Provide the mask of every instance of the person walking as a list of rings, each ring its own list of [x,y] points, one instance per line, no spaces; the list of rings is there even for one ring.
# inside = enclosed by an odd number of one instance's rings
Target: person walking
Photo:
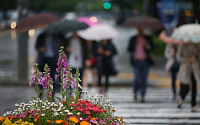
[[[55,81],[56,67],[56,63],[58,59],[59,55],[59,51],[60,47],[63,43],[64,37],[63,35],[56,35],[48,34],[44,32],[39,35],[36,41],[36,45],[35,47],[38,53],[37,61],[36,62],[38,63],[38,67],[39,71],[44,72],[44,67],[46,63],[50,69],[50,76],[52,79],[54,83],[53,84],[53,90],[52,97],[52,101],[54,101],[54,95],[57,88]],[[42,86],[40,84],[39,89],[42,90]],[[40,94],[40,99],[42,96],[42,94]]]
[[[196,112],[196,107],[195,109],[196,103],[197,87],[197,83],[199,83],[200,81],[199,61],[200,59],[200,44],[198,43],[193,43],[190,41],[187,43],[183,43],[178,49],[177,55],[177,59],[180,63],[180,68],[177,77],[181,84],[180,93],[180,99],[178,102],[178,108],[181,108],[182,105],[184,100],[190,89],[190,84],[192,85],[191,104],[191,110],[192,112]]]
[[[165,67],[166,72],[169,73],[170,71],[171,75],[171,80],[173,96],[173,100],[177,99],[176,98],[176,84],[177,74],[179,69],[179,65],[180,65],[176,58],[177,49],[178,45],[171,44],[167,44],[164,52],[165,57],[167,60]]]
[[[117,54],[117,51],[114,45],[110,39],[103,39],[105,40],[101,40],[100,44],[99,42],[98,52],[97,63],[98,71],[99,81],[98,79],[98,84],[100,88],[100,94],[102,94],[106,97],[107,97],[107,93],[109,85],[109,77],[112,75],[116,75],[117,73],[117,72],[115,68],[113,60],[113,56]],[[105,81],[104,85],[102,85],[102,81],[101,81],[103,76],[105,76]]]
[[[69,59],[68,57],[69,61],[68,62],[72,69],[72,73],[73,75],[76,74],[76,70],[78,67],[80,75],[79,78],[82,80],[82,78],[84,70],[84,69],[90,65],[90,63],[88,55],[88,49],[86,41],[78,36],[77,32],[73,32],[71,37],[67,40],[69,42],[68,46],[65,47],[67,48],[71,48],[69,49],[65,49],[71,52],[67,52],[69,53]],[[81,81],[79,84],[82,86],[82,81]],[[82,90],[80,89],[79,91],[81,92]]]
[[[92,77],[92,83],[91,88],[89,92],[93,95],[97,93],[96,89],[97,89],[98,76],[97,71],[97,53],[98,45],[97,41],[87,40],[86,40],[88,48],[89,54],[90,66],[85,68],[83,75],[83,81],[82,79],[83,83],[82,81],[83,85],[83,89],[84,91],[88,91],[88,75],[89,71],[91,71]]]
[[[143,29],[138,29],[138,35],[131,37],[131,40],[130,38],[127,50],[129,52],[130,56],[130,60],[133,67],[133,69],[135,77],[133,81],[133,85],[134,99],[136,102],[137,98],[137,93],[140,85],[141,87],[141,102],[143,103],[145,102],[144,98],[145,98],[146,89],[147,85],[147,80],[149,68],[149,66],[154,64],[154,63],[150,56],[149,52],[154,49],[153,45],[153,41],[151,37],[143,34]]]

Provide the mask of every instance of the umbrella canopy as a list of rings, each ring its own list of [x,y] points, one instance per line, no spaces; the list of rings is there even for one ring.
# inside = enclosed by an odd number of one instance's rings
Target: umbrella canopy
[[[175,30],[174,31],[172,34],[172,38],[176,40],[182,40],[184,42],[190,42],[188,41],[196,42],[200,42],[200,25],[198,24],[187,24],[183,25],[179,27]]]
[[[181,40],[173,39],[171,36],[167,36],[165,31],[162,31],[159,35],[159,39],[168,44],[173,44],[177,45],[182,43],[182,41]]]
[[[156,18],[151,17],[147,16],[140,16],[138,17],[132,17],[126,20],[123,25],[127,27],[134,27],[143,29],[147,29],[156,30],[163,29],[164,27],[162,23]]]
[[[16,29],[18,33],[19,32],[24,32],[29,30],[30,29],[45,28],[50,25],[50,24],[60,20],[60,19],[61,18],[56,15],[49,13],[43,13],[39,14],[36,14],[30,17],[27,17],[21,20],[18,25]]]
[[[90,18],[86,17],[81,17],[77,18],[77,21],[86,23],[88,26],[92,26],[100,24],[97,20],[97,18],[93,17]]]
[[[78,35],[81,37],[87,40],[96,40],[98,41],[104,39],[111,39],[117,36],[118,35],[118,31],[116,29],[109,25],[105,24],[100,24],[98,25],[97,25],[90,27],[85,30],[80,31],[79,30]]]
[[[48,27],[45,29],[46,34],[47,33],[54,34],[59,34],[59,33],[63,34],[67,34],[67,33],[76,31],[81,30],[88,28],[88,25],[82,22],[80,22],[72,20],[65,20],[57,22],[56,22],[52,24]]]

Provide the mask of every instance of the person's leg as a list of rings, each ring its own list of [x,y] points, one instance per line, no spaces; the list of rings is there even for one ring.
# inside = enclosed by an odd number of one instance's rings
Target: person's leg
[[[172,67],[171,70],[171,78],[172,82],[171,80],[172,84],[172,88],[173,94],[175,97],[176,93],[175,85],[176,77],[176,69]]]
[[[138,94],[137,93],[139,86],[140,74],[140,70],[141,72],[139,62],[135,62],[135,64],[133,68],[134,73],[134,77],[135,77],[133,81],[133,85],[132,83],[133,87],[133,90],[134,94]]]
[[[141,78],[142,82],[141,87],[141,97],[143,102],[146,93],[147,83],[147,79],[149,70],[149,66],[148,62],[144,61],[146,62],[143,62],[141,63],[142,67],[141,73],[142,71]]]
[[[42,74],[44,72],[44,68],[46,61],[44,57],[41,57],[40,61],[38,63],[38,69]],[[43,90],[43,86],[41,85],[39,85],[38,88],[39,91]],[[39,96],[40,100],[42,98],[43,94],[44,93],[40,93]]]
[[[88,76],[89,68],[85,68],[84,72],[83,73],[82,83],[83,91],[88,91],[88,83],[87,79],[88,81]]]
[[[56,62],[55,58],[48,58],[47,61],[48,59],[47,63],[50,69],[50,78],[51,76],[53,83],[54,81],[53,85],[53,89],[54,89],[52,93],[52,98],[55,98],[54,97],[54,95],[57,88],[56,87],[55,79],[56,67]],[[54,100],[54,99],[53,99],[53,100]]]
[[[182,84],[181,89],[181,99],[184,100],[185,100],[185,98],[187,95],[189,91],[189,85]]]
[[[180,87],[181,91],[180,89],[180,95],[181,97],[178,103],[178,108],[181,108],[181,106],[185,98],[189,91],[189,85],[186,85],[181,83],[181,89]]]
[[[46,59],[46,63],[50,69],[50,77],[52,78],[53,84],[53,88],[52,97],[52,101],[54,101],[54,97],[56,89],[55,77],[56,69],[56,59],[54,58],[46,58],[45,61]]]
[[[103,88],[101,80],[102,79],[102,75],[99,75],[98,83],[99,89],[100,87],[99,93],[102,94],[103,92]]]
[[[91,94],[93,95],[97,94],[97,85],[98,81],[97,68],[93,67],[95,68],[90,69],[92,70],[92,77],[93,79],[90,91]]]
[[[197,88],[197,84],[193,74],[192,75],[191,79],[192,81],[192,94],[191,101],[192,111],[196,111],[195,106],[196,106],[196,102]]]
[[[106,95],[109,85],[109,74],[106,74],[105,78],[106,76],[105,85],[105,93]]]
[[[97,68],[92,68],[92,79],[93,77],[92,87],[97,87],[98,77],[97,72]]]

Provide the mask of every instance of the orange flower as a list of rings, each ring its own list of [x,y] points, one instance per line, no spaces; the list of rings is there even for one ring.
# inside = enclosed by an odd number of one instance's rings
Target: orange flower
[[[121,117],[121,121],[123,121],[123,117]]]
[[[90,119],[93,117],[90,116],[86,116]]]
[[[41,115],[39,115],[38,114],[37,119],[39,119]]]
[[[107,112],[106,108],[105,110],[102,111]]]
[[[4,120],[6,118],[2,116],[1,118],[0,116],[0,122]]]
[[[59,124],[64,122],[62,121],[64,120],[58,119],[60,120],[56,120],[55,123]]]
[[[94,117],[90,119],[92,120],[97,120],[94,118]]]
[[[109,108],[114,112],[115,112],[117,111],[112,108]]]
[[[80,125],[88,125],[90,124],[86,121],[82,121],[81,123],[80,121]]]
[[[119,122],[119,121],[118,117],[119,119],[118,115],[116,118],[117,122]]]
[[[49,123],[51,123],[51,120],[46,121]]]
[[[70,117],[69,119],[74,123],[78,123],[79,120],[75,117]]]
[[[10,116],[7,116],[9,120],[13,117]]]
[[[13,118],[16,118],[16,116],[13,116]]]
[[[68,122],[66,121],[64,121],[64,125],[68,125]]]
[[[36,118],[34,120],[36,123],[38,119]]]

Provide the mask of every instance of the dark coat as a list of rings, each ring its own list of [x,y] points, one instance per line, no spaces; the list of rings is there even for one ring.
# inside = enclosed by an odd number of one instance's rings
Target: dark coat
[[[42,59],[44,59],[44,53],[40,52],[40,47],[45,47],[45,41],[46,33],[41,33],[37,38],[36,42],[35,47],[38,53],[38,56],[36,62],[38,63],[38,67],[39,69],[43,69],[44,68],[43,66],[44,64],[42,63],[46,62]],[[52,35],[53,37],[53,46],[52,46],[55,53],[55,57],[54,57],[57,63],[57,60],[59,56],[59,52],[58,52],[60,48],[61,45],[62,47],[63,43],[64,39],[65,39],[63,35]]]
[[[150,56],[150,50],[151,52],[154,48],[152,37],[146,35],[144,36],[150,47],[147,49],[148,48],[144,48],[145,52],[147,56],[147,60],[146,60],[149,64],[150,65],[154,65],[154,63]],[[135,60],[133,56],[133,53],[135,50],[137,38],[137,36],[133,36],[129,41],[128,47],[127,50],[129,52],[130,56],[130,61],[133,66],[134,66]]]
[[[94,41],[93,41],[91,50],[90,50],[92,53],[93,57],[97,57],[98,53],[97,54],[98,44],[99,46],[98,42]]]
[[[98,63],[97,61],[98,73],[100,75],[116,75],[117,73],[116,68],[115,70],[115,66],[113,62],[113,56],[117,54],[117,51],[114,45],[114,43],[113,45],[111,41],[106,44],[108,45],[104,45],[101,43],[99,43],[99,47],[101,47],[105,50],[110,50],[112,54],[109,56],[108,57],[100,54],[99,53],[97,57]]]

